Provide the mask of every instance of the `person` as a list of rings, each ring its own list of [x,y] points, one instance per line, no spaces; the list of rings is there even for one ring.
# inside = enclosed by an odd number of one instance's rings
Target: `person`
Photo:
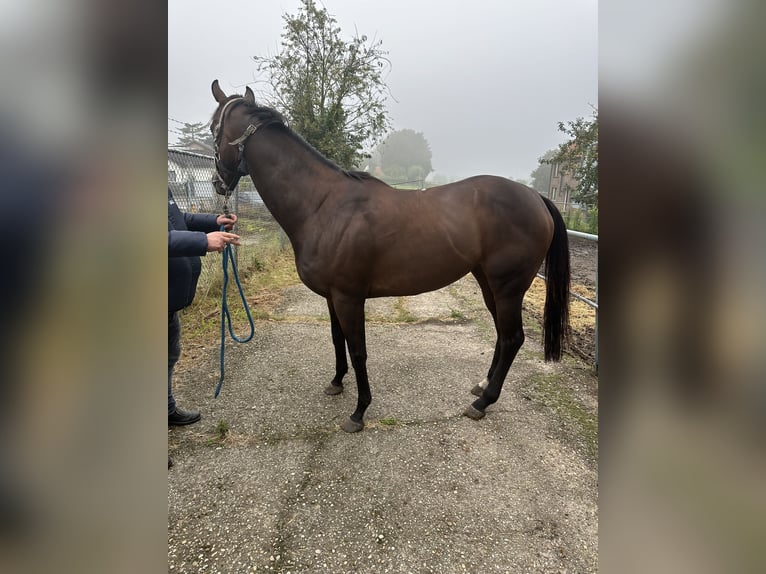
[[[174,426],[190,425],[201,420],[201,413],[197,410],[188,410],[177,406],[172,390],[172,376],[174,367],[180,356],[181,348],[180,342],[181,330],[179,311],[190,305],[194,298],[201,267],[200,257],[209,252],[222,252],[228,244],[239,245],[239,236],[230,232],[237,220],[236,214],[224,215],[182,212],[175,202],[169,186],[168,191],[168,239],[169,251],[168,286],[168,424]],[[220,231],[222,225],[226,231]],[[172,464],[169,457],[168,464]]]

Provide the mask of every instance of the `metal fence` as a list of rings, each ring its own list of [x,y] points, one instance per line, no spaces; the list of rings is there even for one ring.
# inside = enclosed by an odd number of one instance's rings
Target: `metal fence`
[[[212,182],[212,177],[215,170],[213,157],[179,150],[168,149],[168,185],[181,211],[196,213],[223,213],[224,197],[215,192]],[[284,248],[287,243],[286,236],[263,203],[249,176],[242,178],[229,202],[231,211],[237,214],[238,220],[234,230],[240,237],[241,247],[234,247],[234,257],[238,265],[247,264],[263,247]],[[202,258],[202,271],[199,281],[199,289],[208,291],[221,277],[221,256],[215,257],[210,255]]]

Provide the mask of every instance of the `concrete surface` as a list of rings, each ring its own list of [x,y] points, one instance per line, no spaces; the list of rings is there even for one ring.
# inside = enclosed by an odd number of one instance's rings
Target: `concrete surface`
[[[588,366],[570,357],[559,364],[544,364],[535,325],[527,328],[527,340],[512,367],[500,399],[478,423],[460,415],[473,398],[469,389],[485,377],[494,344],[493,334],[476,285],[470,277],[440,291],[409,298],[368,301],[368,366],[373,396],[364,432],[348,435],[338,425],[353,411],[357,394],[353,373],[347,374],[344,394],[328,398],[321,391],[332,377],[334,365],[325,301],[301,286],[288,289],[274,319],[258,324],[254,340],[244,346],[227,342],[227,374],[221,397],[211,398],[218,376],[217,349],[209,349],[209,360],[184,373],[175,391],[180,405],[200,407],[204,420],[195,426],[169,429],[169,450],[175,464],[169,471],[168,572],[394,573],[523,572],[580,573],[597,571],[597,470],[591,440],[564,410],[564,403],[595,419],[597,383]],[[530,381],[546,381],[545,392],[537,392]],[[549,399],[565,392],[566,403]]]

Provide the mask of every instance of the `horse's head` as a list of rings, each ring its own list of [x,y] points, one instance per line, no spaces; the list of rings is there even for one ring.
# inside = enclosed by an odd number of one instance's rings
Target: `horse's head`
[[[234,117],[232,113],[239,105],[248,102],[255,105],[255,97],[251,89],[247,87],[244,96],[234,95],[227,97],[220,88],[217,79],[212,83],[212,92],[218,106],[211,120],[211,130],[214,141],[216,171],[213,177],[213,182],[216,192],[221,195],[230,195],[236,187],[240,178],[248,173],[244,155],[244,142],[251,133],[247,131],[252,127],[247,125],[244,115],[240,114]]]

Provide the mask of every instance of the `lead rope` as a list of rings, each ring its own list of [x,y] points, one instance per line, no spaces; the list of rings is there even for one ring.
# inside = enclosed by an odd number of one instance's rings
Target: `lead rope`
[[[223,272],[221,328],[220,367],[220,378],[215,391],[214,398],[217,398],[222,388],[224,379],[225,347],[225,341],[226,325],[228,322],[228,329],[232,339],[239,343],[247,343],[254,337],[254,323],[240,281],[235,260],[233,256],[231,244],[227,244],[223,252],[222,268]],[[246,314],[249,323],[250,331],[249,335],[244,338],[237,337],[234,332],[227,300],[227,291],[229,274],[228,271],[228,262],[231,261],[232,271]],[[228,194],[224,202],[224,214],[229,216],[228,199]],[[224,231],[224,226],[221,226],[220,231]]]

